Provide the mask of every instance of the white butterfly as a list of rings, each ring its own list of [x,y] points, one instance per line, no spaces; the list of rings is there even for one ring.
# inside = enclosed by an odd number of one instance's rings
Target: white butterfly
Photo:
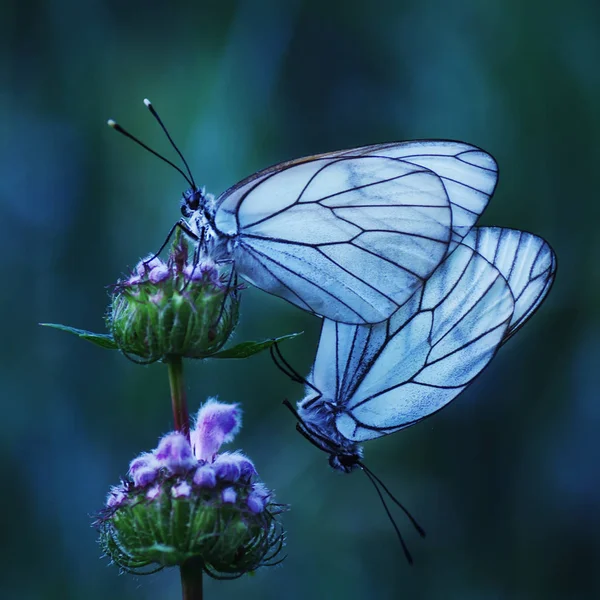
[[[202,250],[217,260],[233,262],[237,272],[249,282],[310,312],[340,322],[356,324],[377,323],[387,319],[419,289],[443,260],[467,234],[487,204],[497,182],[497,167],[493,157],[478,148],[461,142],[443,141],[417,141],[375,145],[307,157],[269,167],[241,181],[215,199],[196,186],[189,170],[187,174],[167,160],[185,176],[192,187],[183,194],[182,206],[183,220],[178,224],[201,242]],[[155,153],[112,121],[110,125]],[[150,102],[145,100],[147,106],[162,125]]]
[[[357,468],[362,469],[374,484],[410,563],[412,558],[384,501],[379,485],[407,515],[420,533],[425,534],[407,510],[363,463],[360,443],[395,432],[414,424],[440,410],[463,391],[488,364],[500,346],[521,327],[539,306],[548,293],[555,277],[556,259],[551,247],[538,236],[514,230],[488,227],[474,229],[438,267],[431,276],[389,320],[372,326],[361,326],[338,323],[325,318],[313,368],[306,381],[308,392],[295,411],[286,400],[287,405],[298,418],[297,430],[317,447],[329,454],[329,463],[333,468],[348,473]],[[279,358],[293,378],[300,379],[279,354]]]
[[[337,469],[350,473],[363,455],[358,443],[394,432],[414,424],[441,409],[466,388],[491,360],[500,346],[521,327],[539,306],[549,291],[555,277],[556,259],[553,251],[544,240],[532,234],[509,229],[476,227],[442,263],[428,280],[388,321],[372,326],[356,326],[324,320],[315,362],[307,381],[307,395],[298,405],[299,427],[315,444],[330,454],[330,464]]]

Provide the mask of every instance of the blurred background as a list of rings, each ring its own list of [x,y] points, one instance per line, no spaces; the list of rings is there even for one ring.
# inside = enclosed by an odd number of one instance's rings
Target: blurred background
[[[2,481],[0,597],[23,599],[180,599],[179,575],[173,570],[145,578],[124,577],[101,556],[89,515],[101,508],[107,492],[137,453],[154,448],[160,435],[172,428],[166,368],[158,363],[147,368],[36,323],[52,321],[103,332],[108,286],[160,243],[179,214],[178,203],[186,182],[174,171],[104,125],[111,116],[162,153],[174,155],[141,100],[150,97],[191,164],[197,180],[215,194],[268,164],[317,152],[410,138],[448,138],[469,141],[493,153],[501,167],[500,185],[480,223],[530,230],[549,240],[559,256],[558,278],[550,297],[528,326],[504,347],[484,375],[447,409],[412,429],[366,444],[366,462],[411,510],[429,533],[422,541],[399,510],[396,517],[416,560],[411,569],[367,477],[332,473],[323,454],[302,440],[281,400],[300,400],[304,390],[278,372],[266,354],[244,361],[189,363],[187,377],[191,412],[209,395],[244,404],[245,424],[235,443],[254,459],[262,479],[293,509],[285,516],[288,538],[285,564],[233,582],[207,581],[205,598],[296,599],[308,598],[577,599],[600,598],[600,268],[598,173],[600,161],[600,5],[592,0],[571,2],[502,0],[329,2],[313,0],[166,2],[99,0],[1,0],[0,9],[0,242],[3,259],[0,440]],[[301,372],[308,372],[315,351],[320,320],[251,288],[244,293],[241,319],[234,342],[305,331],[281,350]]]

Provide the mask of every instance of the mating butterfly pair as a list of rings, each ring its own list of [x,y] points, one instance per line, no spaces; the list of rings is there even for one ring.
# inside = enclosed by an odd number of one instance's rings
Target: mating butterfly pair
[[[215,198],[197,187],[187,164],[149,102],[145,101],[185,164],[187,172],[160,156],[183,174],[191,188],[183,194],[181,226],[198,242],[199,250],[217,260],[231,261],[237,273],[254,285],[324,318],[316,359],[306,383],[307,394],[297,407],[298,430],[318,447],[329,454],[332,467],[347,472],[361,467],[384,500],[378,485],[405,510],[363,462],[360,443],[405,428],[440,410],[461,392],[486,366],[499,348],[535,312],[549,291],[556,273],[556,258],[550,246],[536,235],[508,229],[473,226],[495,190],[498,166],[489,154],[462,142],[424,141],[383,144],[313,156],[278,164],[248,177]],[[274,358],[294,379],[301,379],[276,351]],[[157,154],[111,121],[110,125]],[[409,561],[410,555],[392,519]]]

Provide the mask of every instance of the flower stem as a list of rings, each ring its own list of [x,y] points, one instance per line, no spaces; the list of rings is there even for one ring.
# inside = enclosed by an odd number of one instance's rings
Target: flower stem
[[[183,361],[181,356],[170,356],[167,361],[168,372],[171,394],[172,406],[175,429],[183,434],[189,439],[190,426],[183,373]],[[203,572],[203,561],[196,557],[187,560],[180,567],[180,572],[183,600],[202,600],[203,594],[202,576]]]
[[[175,429],[185,435],[189,439],[190,424],[186,400],[186,395],[183,374],[183,360],[181,356],[171,356],[167,361],[168,372],[171,394],[173,414]]]
[[[203,561],[198,557],[194,557],[183,563],[180,568],[182,589],[182,600],[202,600],[203,596],[202,578],[203,574]]]

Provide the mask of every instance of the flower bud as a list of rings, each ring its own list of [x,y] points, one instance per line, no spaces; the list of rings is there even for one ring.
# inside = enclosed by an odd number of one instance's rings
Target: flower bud
[[[159,569],[169,566],[180,566],[193,558],[211,576],[238,576],[271,563],[283,545],[284,532],[276,516],[285,508],[272,502],[272,493],[259,481],[255,467],[251,460],[239,451],[219,453],[220,444],[215,443],[216,439],[231,441],[241,425],[239,405],[226,405],[211,399],[200,409],[193,435],[197,442],[194,446],[179,432],[167,433],[152,452],[143,453],[130,463],[128,479],[110,490],[105,506],[95,523],[100,532],[100,542],[106,554],[123,570],[139,574],[152,565]],[[209,447],[214,451],[209,460],[199,455],[197,450]]]
[[[116,285],[106,322],[117,345],[124,353],[135,355],[150,362],[176,355],[191,358],[204,358],[216,352],[225,344],[237,323],[239,303],[239,287],[234,282],[230,264],[220,265],[205,256],[189,257],[188,244],[180,235],[173,245],[166,262],[155,256],[148,257],[137,264],[131,276]]]
[[[222,444],[232,441],[241,427],[241,411],[237,404],[226,404],[218,402],[213,398],[209,398],[199,410],[196,419],[194,428],[190,433],[191,443],[198,458],[206,460],[212,460]]]

